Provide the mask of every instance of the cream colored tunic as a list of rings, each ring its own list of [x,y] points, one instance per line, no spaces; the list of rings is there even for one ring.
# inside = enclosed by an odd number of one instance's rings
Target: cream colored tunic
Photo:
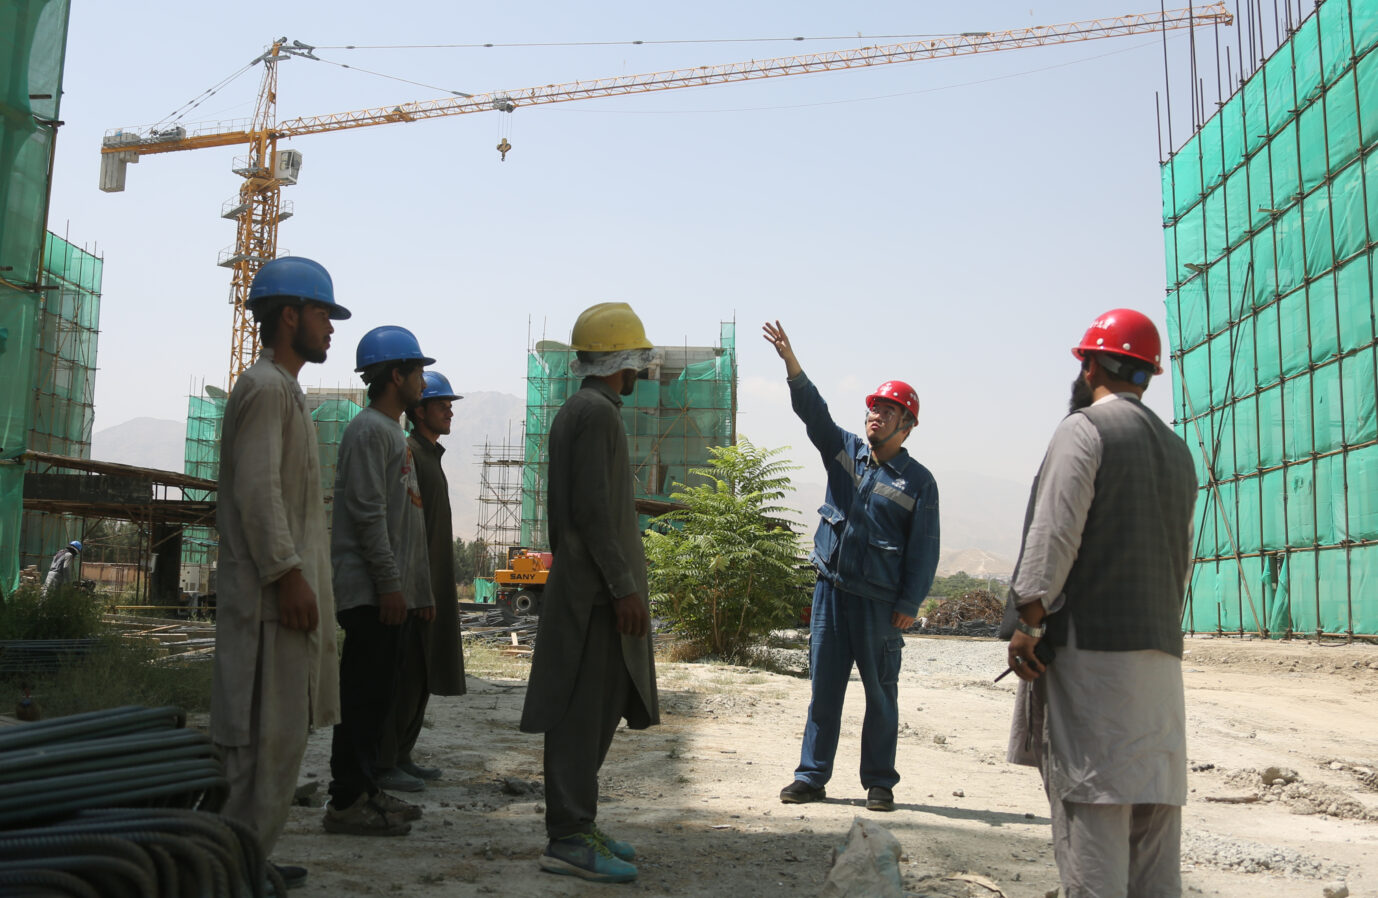
[[[262,726],[292,730],[331,725],[340,720],[336,637],[329,542],[322,493],[316,432],[297,379],[273,361],[271,350],[264,350],[257,361],[240,376],[228,401],[223,422],[217,514],[219,537],[216,655],[212,699],[211,739],[219,745],[250,746],[252,718],[257,711]],[[279,626],[275,580],[297,567],[316,593],[320,625],[308,635]]]

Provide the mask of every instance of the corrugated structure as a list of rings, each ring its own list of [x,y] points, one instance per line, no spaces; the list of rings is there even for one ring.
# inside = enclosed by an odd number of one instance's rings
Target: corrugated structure
[[[668,500],[677,483],[693,484],[699,482],[690,470],[707,464],[709,447],[731,445],[736,441],[737,363],[735,348],[735,322],[722,322],[717,347],[659,347],[664,354],[660,364],[638,383],[634,394],[624,398],[622,416],[626,426],[637,498]],[[568,370],[575,353],[563,344],[543,340],[528,356],[528,366],[523,469],[521,539],[526,547],[547,547],[546,507],[547,445],[551,423],[564,401],[579,388],[581,379]]]
[[[334,389],[310,389],[306,391],[307,407],[316,425],[322,486],[329,524],[332,509],[333,491],[340,439],[346,426],[362,409],[365,399],[363,389],[338,388]],[[207,396],[189,396],[183,473],[212,480],[218,479],[220,444],[226,399],[222,390],[207,388]],[[184,531],[183,566],[211,565],[216,559],[217,534],[210,528],[187,527]],[[204,499],[209,497],[192,495],[188,498]]]
[[[28,441],[28,449],[75,458],[89,458],[94,418],[94,395],[100,314],[103,259],[49,232],[44,255],[45,288],[42,295],[36,343],[33,420]],[[20,547],[20,567],[35,565],[45,571],[54,553],[62,546],[83,536],[83,520],[72,516],[29,511],[23,514]]]
[[[1197,506],[1196,564],[1187,596],[1183,627],[1192,631],[1259,632],[1274,635],[1378,634],[1378,366],[1375,359],[1374,280],[1378,275],[1378,37],[1378,0],[1325,0],[1163,166],[1162,176],[1168,283],[1167,308],[1177,428],[1195,452],[1202,489]]]
[[[35,412],[34,389],[37,369],[48,190],[61,93],[69,10],[68,0],[35,0],[0,5],[0,382],[5,386],[0,392],[0,595],[18,586],[24,466],[16,460],[26,450]]]

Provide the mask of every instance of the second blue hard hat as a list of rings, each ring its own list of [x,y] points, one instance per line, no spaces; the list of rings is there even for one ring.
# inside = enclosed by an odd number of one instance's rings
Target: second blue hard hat
[[[374,328],[366,333],[359,342],[356,351],[356,372],[360,372],[373,365],[385,362],[417,361],[422,365],[432,365],[436,360],[424,355],[414,334],[408,329],[398,326],[385,325]]]
[[[432,399],[455,400],[464,398],[455,393],[446,377],[437,371],[426,371],[423,376],[425,381],[425,388],[421,396],[421,403]]]
[[[256,273],[245,305],[251,312],[273,299],[299,300],[319,303],[327,307],[331,319],[340,320],[351,318],[351,312],[335,301],[331,276],[321,264],[303,257],[286,256],[266,262]]]

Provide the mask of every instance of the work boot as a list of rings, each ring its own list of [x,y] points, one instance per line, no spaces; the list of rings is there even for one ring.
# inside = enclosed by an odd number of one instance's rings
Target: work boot
[[[883,812],[895,811],[895,807],[892,790],[884,787],[871,787],[868,791],[866,806],[867,810]]]
[[[539,861],[540,869],[562,875],[573,875],[593,882],[624,883],[636,880],[637,870],[635,866],[615,856],[607,845],[591,833],[579,833],[563,838],[550,840]]]
[[[439,779],[443,773],[440,768],[419,767],[409,757],[397,762],[396,769],[404,773],[423,781],[431,781]]]
[[[410,830],[410,824],[394,814],[388,813],[366,794],[361,794],[349,808],[339,808],[333,801],[327,805],[323,821],[324,827],[328,833],[373,836],[398,836],[407,834]]]
[[[618,858],[624,861],[634,861],[636,854],[635,849],[630,843],[612,838],[594,824],[592,834],[598,839]]]
[[[825,787],[816,787],[802,780],[796,780],[780,791],[780,799],[782,803],[799,804],[812,802],[824,799],[826,796]]]
[[[381,791],[373,797],[374,803],[388,813],[396,816],[404,821],[412,821],[420,819],[423,814],[423,809],[420,805],[411,803]]]
[[[426,788],[424,780],[401,769],[400,766],[378,771],[375,780],[381,790],[413,793],[422,791]]]
[[[290,865],[280,865],[270,862],[269,864],[281,878],[287,890],[302,887],[307,881],[308,872],[306,867]]]

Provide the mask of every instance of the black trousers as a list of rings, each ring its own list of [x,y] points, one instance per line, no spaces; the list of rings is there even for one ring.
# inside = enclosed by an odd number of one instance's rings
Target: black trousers
[[[616,630],[616,619],[611,605],[601,605],[593,610],[570,704],[559,724],[545,734],[544,766],[547,834],[551,840],[592,831],[597,812],[599,790],[598,775],[634,687],[622,655],[621,639]]]
[[[337,620],[346,633],[339,669],[341,722],[333,728],[330,795],[335,806],[342,809],[351,806],[361,794],[375,795],[379,790],[376,783],[377,751],[384,728],[390,721],[398,669],[398,658],[404,627],[384,625],[378,620],[379,610],[376,606],[361,606],[337,612]]]
[[[391,717],[381,736],[378,754],[378,769],[385,770],[396,767],[398,763],[409,760],[419,735],[430,696],[426,654],[432,623],[410,614],[404,624],[398,660],[398,673]]]

